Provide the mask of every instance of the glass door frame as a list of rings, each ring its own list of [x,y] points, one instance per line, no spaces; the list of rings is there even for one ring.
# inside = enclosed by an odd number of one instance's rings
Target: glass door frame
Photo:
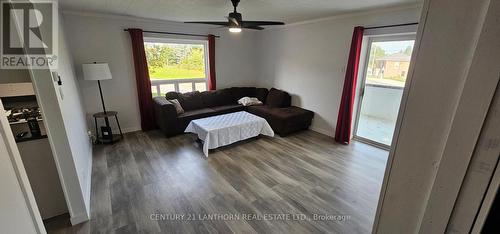
[[[404,33],[400,34],[384,34],[365,36],[364,40],[368,40],[366,46],[362,47],[362,51],[361,52],[364,58],[363,64],[361,64],[363,69],[358,73],[358,82],[360,82],[358,90],[356,97],[358,101],[357,103],[356,110],[355,121],[353,127],[353,139],[388,151],[391,149],[391,145],[384,144],[358,135],[358,125],[365,91],[367,71],[369,63],[369,59],[372,46],[373,42],[401,41],[410,40],[416,40],[416,33]],[[391,144],[395,140],[391,139]],[[405,86],[407,85],[405,81]]]

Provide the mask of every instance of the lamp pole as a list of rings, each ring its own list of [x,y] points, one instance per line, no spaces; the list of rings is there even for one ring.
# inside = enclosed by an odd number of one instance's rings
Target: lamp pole
[[[100,95],[102,105],[104,114],[106,115],[107,113],[105,106],[105,104],[103,98],[102,90],[100,82],[100,80],[98,80],[98,84]],[[109,128],[110,126],[109,121],[107,116],[105,116],[105,120],[106,126],[107,127]],[[97,62],[94,62],[94,64],[97,64]]]
[[[98,80],[98,84],[100,95],[101,100],[104,113],[104,114],[108,113],[106,111],[105,104],[103,98],[102,91],[101,87],[100,80]]]
[[[98,84],[100,95],[101,100],[104,114],[105,115],[105,119],[106,127],[108,127],[109,129],[110,126],[108,118],[106,115],[107,113],[105,106],[105,104],[103,98],[102,91],[101,87],[100,80],[98,80]]]

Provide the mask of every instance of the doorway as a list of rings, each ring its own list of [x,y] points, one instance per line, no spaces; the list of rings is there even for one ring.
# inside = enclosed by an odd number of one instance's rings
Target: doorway
[[[367,44],[363,52],[367,55],[361,71],[361,81],[356,118],[354,128],[354,138],[360,141],[374,145],[389,150],[395,128],[396,122],[409,68],[415,40],[415,34],[409,35],[386,35],[372,36],[367,38]]]

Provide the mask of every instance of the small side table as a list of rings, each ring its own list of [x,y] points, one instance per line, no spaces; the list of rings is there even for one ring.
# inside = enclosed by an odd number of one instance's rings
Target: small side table
[[[106,111],[106,114],[105,112],[101,112],[93,114],[94,119],[95,121],[96,133],[97,141],[101,143],[110,143],[112,144],[122,139],[123,139],[123,134],[119,123],[118,116],[117,118],[118,112],[116,111]],[[97,125],[99,117],[100,118],[105,119],[107,123],[108,122],[108,118],[112,118],[113,116],[115,118],[120,133],[119,135],[115,134],[114,133],[111,141],[107,140],[109,139],[105,139],[99,134],[98,123]]]

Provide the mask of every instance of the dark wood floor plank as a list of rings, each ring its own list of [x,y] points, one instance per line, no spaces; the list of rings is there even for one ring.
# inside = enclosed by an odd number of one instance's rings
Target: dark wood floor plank
[[[329,137],[310,131],[306,131],[283,138],[259,137],[211,151],[208,159],[203,155],[202,146],[192,134],[166,138],[158,131],[128,133],[123,140],[113,145],[95,146],[94,152],[92,179],[91,221],[83,225],[65,228],[60,225],[50,225],[49,233],[264,233],[370,233],[375,213],[388,152],[355,141],[349,146],[337,144]],[[338,215],[346,220],[327,220],[313,219],[318,215]],[[289,219],[279,219],[277,214],[294,215]]]

